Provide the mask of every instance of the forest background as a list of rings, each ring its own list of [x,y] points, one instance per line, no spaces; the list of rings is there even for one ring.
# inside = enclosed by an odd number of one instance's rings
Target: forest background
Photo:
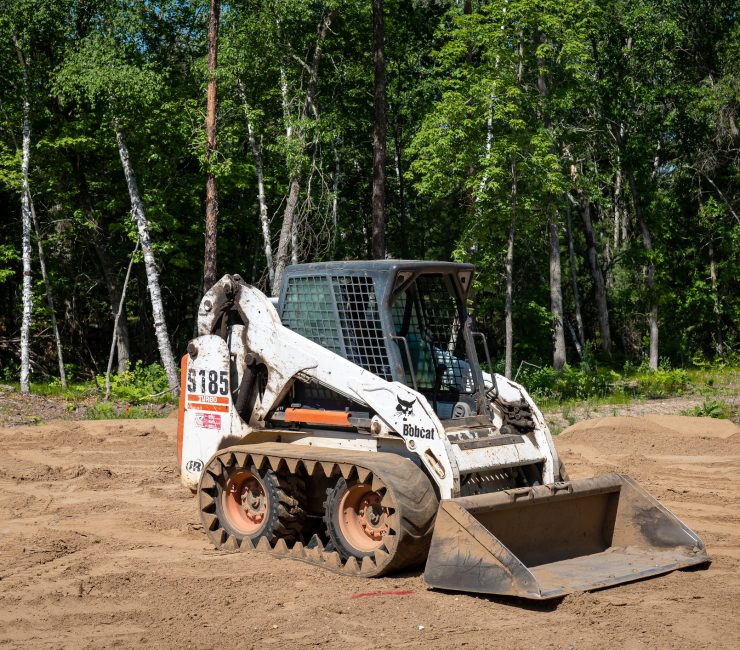
[[[378,129],[375,18],[381,10],[385,80],[384,251],[386,257],[472,261],[478,272],[471,308],[478,328],[486,334],[497,370],[512,375],[525,363],[532,381],[544,392],[571,376],[574,393],[599,391],[619,372],[737,363],[740,223],[740,134],[736,120],[740,93],[740,38],[735,1],[641,0],[348,1],[290,0],[221,2],[217,73],[208,73],[209,2],[173,0],[0,0],[0,352],[0,381],[23,383],[20,353],[25,317],[30,338],[30,380],[48,381],[60,374],[57,359],[62,356],[67,380],[89,380],[105,374],[117,314],[114,371],[153,374],[167,345],[178,359],[192,334],[203,289],[206,176],[218,184],[217,272],[238,273],[270,294],[285,263],[379,256],[374,243],[373,141]],[[205,128],[208,79],[218,82],[217,141],[209,148]]]

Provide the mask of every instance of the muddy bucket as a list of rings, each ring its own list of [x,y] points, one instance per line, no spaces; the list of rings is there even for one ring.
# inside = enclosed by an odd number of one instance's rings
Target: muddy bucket
[[[627,476],[614,474],[596,478],[445,500],[440,503],[424,577],[429,586],[443,589],[544,599],[601,588],[668,572],[679,568],[710,562],[703,543],[695,533]]]

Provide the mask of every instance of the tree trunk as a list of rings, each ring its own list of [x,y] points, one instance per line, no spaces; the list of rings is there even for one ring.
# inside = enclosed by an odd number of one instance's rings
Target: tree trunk
[[[131,255],[124,281],[121,293],[121,297],[116,315],[114,319],[114,326],[107,367],[106,372],[104,401],[109,399],[111,388],[110,378],[113,358],[116,345],[119,322],[124,309],[126,292],[130,277],[131,272],[136,254],[139,248],[140,242],[138,238],[135,247]]]
[[[574,300],[577,329],[578,329],[578,340],[576,344],[577,351],[581,360],[583,357],[582,349],[585,344],[585,334],[581,312],[581,307],[577,279],[577,271],[575,263],[574,242],[573,244],[571,213],[570,205],[566,200],[566,218],[569,255],[569,264],[570,268],[572,289]]]
[[[622,212],[622,172],[618,168],[615,175],[614,192],[613,197],[614,207],[613,242],[615,254],[619,246],[627,239],[623,232],[626,228],[626,220]]]
[[[561,371],[566,362],[566,355],[563,320],[560,247],[557,221],[553,218],[552,213],[548,217],[548,224],[550,251],[549,262],[550,301],[553,330],[553,366],[555,370]],[[545,75],[545,62],[543,58],[538,56],[537,61],[538,73],[537,82],[538,94],[544,99],[548,97],[549,92]],[[551,120],[545,106],[542,112],[542,121],[547,131],[551,133],[553,129]],[[540,31],[536,29],[535,40],[537,45],[544,43],[544,37]],[[520,70],[517,77],[521,85],[522,46],[521,42],[519,46],[520,58]],[[556,153],[553,143],[551,150]]]
[[[274,296],[278,295],[283,272],[287,264],[294,230],[293,224],[301,186],[301,164],[294,164],[290,175],[288,197],[284,213],[275,265],[275,275],[272,286],[272,292]],[[316,97],[319,65],[322,57],[322,47],[336,12],[332,11],[323,16],[317,32],[317,39],[311,65],[301,61],[309,76],[308,90],[300,115],[303,120],[310,115],[315,119],[319,118],[316,106]],[[294,150],[290,143],[292,137],[298,138],[298,145],[295,150],[303,152],[305,145],[305,134],[302,129],[294,130],[290,124],[288,110],[289,103],[287,94],[288,88],[284,70],[281,65],[281,90],[283,101],[284,118],[286,122],[286,129],[287,151]]]
[[[45,258],[41,237],[32,197],[29,196],[29,202],[33,225],[36,236],[39,259],[39,264],[45,286],[46,297],[50,311],[50,315],[53,333],[57,350],[58,363],[60,376],[60,382],[63,389],[67,389],[66,375],[64,366],[62,345],[57,322],[52,291],[51,286],[46,267]]]
[[[127,368],[130,357],[130,345],[128,321],[125,303],[122,312],[118,317],[119,306],[121,302],[121,291],[111,257],[107,234],[98,220],[93,205],[84,169],[78,156],[72,161],[77,177],[78,185],[85,212],[92,228],[91,242],[100,266],[108,295],[113,319],[118,318],[118,324],[116,341],[117,363],[117,372],[124,372]]]
[[[640,198],[637,192],[636,182],[632,170],[628,168],[627,172],[635,213],[641,233],[643,244],[647,254],[648,260],[646,267],[646,283],[649,299],[648,321],[649,325],[649,368],[657,371],[659,362],[659,335],[657,298],[655,294],[655,267],[653,259],[653,248],[651,235],[643,216]]]
[[[513,279],[514,245],[517,199],[517,171],[516,162],[512,158],[511,167],[511,217],[508,238],[505,266],[506,285],[505,306],[505,377],[510,379],[512,375],[513,341],[513,318],[512,314],[513,304]]]
[[[589,199],[584,196],[580,201],[580,210],[584,225],[587,245],[587,256],[595,287],[595,297],[598,315],[602,349],[611,357],[611,339],[605,283],[603,273],[599,265],[594,231],[591,216]]]
[[[566,353],[563,319],[561,272],[560,246],[557,222],[551,217],[548,221],[550,248],[550,298],[553,327],[553,366],[555,370],[561,370],[566,362]]]
[[[715,254],[712,235],[710,236],[708,248],[710,278],[712,291],[713,305],[713,313],[715,318],[716,332],[714,339],[717,355],[724,360],[725,352],[721,324],[721,313],[718,286],[717,274],[715,258]]]
[[[298,249],[299,245],[298,240],[298,220],[297,215],[294,214],[291,225],[291,244],[290,248],[291,254],[291,264],[298,264]],[[311,196],[310,195],[307,189],[307,195]]]
[[[374,259],[384,259],[386,254],[385,191],[386,126],[385,103],[385,89],[386,85],[385,72],[384,41],[384,0],[373,0],[374,77],[374,113],[373,158],[372,211],[373,219],[372,246],[372,255]]]
[[[260,214],[260,221],[265,255],[269,276],[269,286],[273,285],[275,272],[273,261],[270,227],[264,182],[264,174],[260,148],[257,142],[254,131],[253,125],[250,119],[248,104],[246,100],[246,95],[242,82],[238,81],[241,96],[246,117],[249,141],[254,158],[257,178],[258,190],[258,198]]]
[[[274,278],[272,286],[272,293],[274,297],[279,295],[280,287],[283,273],[288,261],[289,255],[289,251],[292,237],[293,225],[300,188],[300,179],[298,175],[294,175],[290,180],[288,199],[286,204],[278,247]]]
[[[332,230],[330,256],[333,257],[336,249],[336,240],[338,229],[338,219],[339,215],[338,208],[338,200],[341,175],[341,160],[339,150],[337,146],[336,139],[332,139],[332,143],[335,160],[335,167],[332,185],[332,206],[331,210],[332,218]]]
[[[570,174],[578,200],[579,207],[584,225],[587,247],[587,257],[594,281],[595,291],[595,297],[598,315],[601,338],[601,348],[611,357],[611,336],[604,278],[602,270],[599,265],[595,237],[591,215],[591,207],[589,199],[580,187],[578,171],[574,163],[570,163]],[[566,159],[570,159],[570,153],[566,148],[565,153]]]
[[[216,144],[217,96],[217,77],[216,79],[220,4],[220,0],[210,0],[210,11],[208,35],[208,73],[206,131],[207,140],[206,149],[206,170],[207,174],[206,193],[205,243],[204,260],[203,292],[207,292],[217,280],[217,237],[218,215],[218,196],[217,183],[213,168],[215,162]]]
[[[31,258],[31,225],[32,217],[30,207],[29,172],[30,160],[30,101],[26,95],[23,100],[22,139],[21,184],[22,242],[23,285],[22,294],[22,303],[23,307],[20,340],[21,365],[20,374],[20,390],[22,394],[30,394],[30,332],[32,316],[32,281]],[[26,76],[24,65],[24,77]]]
[[[127,183],[131,202],[131,214],[137,226],[139,237],[144,255],[145,268],[152,309],[153,321],[161,360],[167,376],[170,389],[174,395],[179,395],[179,378],[170,343],[165,317],[159,282],[159,278],[149,233],[149,227],[141,200],[134,172],[130,160],[124,132],[118,117],[113,117],[113,126],[116,134],[120,157]]]

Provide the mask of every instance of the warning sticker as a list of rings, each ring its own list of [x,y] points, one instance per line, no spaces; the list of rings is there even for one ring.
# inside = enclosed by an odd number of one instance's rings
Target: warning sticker
[[[209,429],[221,429],[221,415],[208,413],[197,413],[195,416],[195,424],[199,427]]]

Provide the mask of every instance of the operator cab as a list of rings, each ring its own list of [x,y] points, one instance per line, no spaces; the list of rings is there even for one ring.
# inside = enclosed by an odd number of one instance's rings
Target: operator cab
[[[294,265],[286,269],[279,298],[279,312],[284,325],[384,379],[403,383],[424,395],[442,420],[480,414],[485,403],[483,382],[466,307],[473,271],[472,265],[438,262],[382,260],[354,262],[334,262]],[[322,408],[337,408],[336,396],[321,395],[321,389],[302,386],[297,401]]]

